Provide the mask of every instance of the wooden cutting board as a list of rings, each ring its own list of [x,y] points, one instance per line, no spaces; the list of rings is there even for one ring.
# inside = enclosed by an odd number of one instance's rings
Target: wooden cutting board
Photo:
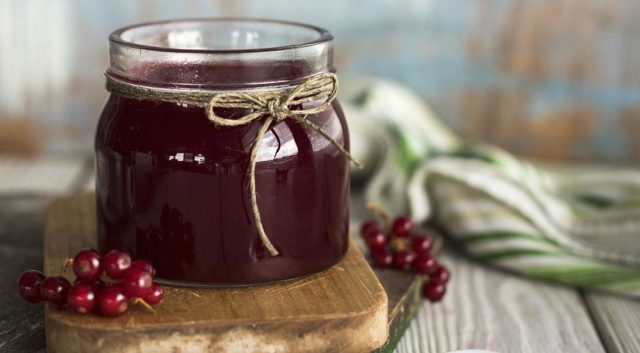
[[[245,288],[205,289],[190,289],[165,286],[166,294],[164,302],[157,306],[155,314],[135,305],[123,316],[113,319],[89,315],[79,315],[70,311],[46,307],[45,312],[46,342],[49,353],[102,352],[328,352],[368,352],[382,347],[383,352],[392,349],[419,304],[419,280],[414,276],[393,271],[379,271],[378,276],[387,283],[383,286],[356,246],[352,244],[346,256],[339,264],[324,272],[302,279],[286,283]],[[83,194],[54,201],[49,209],[44,239],[44,269],[46,274],[59,274],[63,272],[65,259],[81,248],[95,245],[95,218],[93,194]],[[73,278],[71,271],[67,270],[66,277]],[[391,299],[388,306],[388,291]],[[387,340],[390,331],[391,339]]]

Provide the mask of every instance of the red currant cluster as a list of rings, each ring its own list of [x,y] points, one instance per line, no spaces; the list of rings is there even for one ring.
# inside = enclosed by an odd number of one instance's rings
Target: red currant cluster
[[[132,300],[143,305],[148,308],[160,302],[164,296],[164,290],[162,286],[154,283],[155,270],[150,262],[142,259],[133,261],[128,253],[116,250],[112,250],[103,257],[96,251],[92,249],[83,249],[77,253],[73,259],[69,259],[76,277],[72,286],[66,278],[59,276],[46,277],[43,273],[33,270],[26,271],[20,278],[18,283],[20,296],[27,302],[32,303],[46,301],[57,307],[67,305],[76,312],[82,314],[95,312],[108,317],[118,316],[127,311]]]
[[[437,261],[431,254],[433,239],[429,235],[413,233],[414,226],[412,220],[406,216],[397,216],[386,233],[378,222],[372,219],[361,224],[361,234],[369,249],[375,265],[382,268],[391,267],[407,271],[413,269],[426,277],[427,281],[422,290],[423,297],[432,302],[437,302],[442,299],[446,291],[446,284],[449,280],[450,276],[448,269]]]

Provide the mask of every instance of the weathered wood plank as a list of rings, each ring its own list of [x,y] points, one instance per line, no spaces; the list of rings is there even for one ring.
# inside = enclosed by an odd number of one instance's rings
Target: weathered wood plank
[[[41,256],[38,249],[26,249],[12,246],[0,245],[0,257],[1,261],[0,272],[0,279],[4,282],[0,287],[0,352],[35,352],[44,348],[43,315],[42,305],[30,305],[23,303],[18,294],[15,283],[22,272],[28,268],[36,269],[41,268]],[[0,238],[5,234],[0,229]]]
[[[43,211],[44,203],[41,199],[18,202],[19,206],[7,204],[4,199],[0,202],[0,279],[4,285],[0,285],[0,352],[45,352],[44,338],[43,307],[39,305],[29,305],[24,303],[17,294],[16,283],[21,273],[27,269],[42,269],[42,251]]]
[[[404,0],[401,7],[390,1],[377,1],[365,6],[356,1],[335,0],[267,3],[260,0],[182,0],[179,5],[162,0],[91,2],[63,0],[41,4],[36,1],[0,0],[0,23],[2,63],[0,67],[0,117],[19,123],[5,139],[5,150],[31,151],[39,147],[47,151],[83,151],[91,148],[95,123],[106,96],[102,75],[107,65],[107,37],[110,31],[121,25],[161,18],[228,16],[270,17],[312,23],[328,28],[336,37],[336,65],[343,75],[378,75],[403,82],[429,100],[447,123],[469,138],[495,143],[517,152],[539,157],[635,162],[640,160],[640,139],[635,138],[640,112],[640,43],[639,0],[548,0],[526,1],[516,0],[440,1]],[[40,35],[41,28],[30,23],[47,24],[48,36]],[[40,138],[34,143],[25,145],[35,130]]]
[[[446,296],[442,303],[436,304],[424,303],[416,318],[399,344],[396,353],[416,352],[427,353],[439,353],[460,349],[483,349],[499,352],[539,353],[576,352],[605,352],[587,311],[577,291],[570,289],[527,280],[493,270],[455,255],[447,253],[443,260],[452,268],[453,277]]]
[[[608,352],[613,353],[640,352],[640,302],[629,299],[608,294],[594,293],[585,293],[585,300],[594,320],[596,326]]]
[[[42,247],[42,238],[44,219],[43,206],[36,205],[34,209],[22,210],[18,212],[4,212],[0,211],[0,246],[7,246],[16,248],[20,248],[40,256]],[[37,267],[41,267],[40,262]]]
[[[389,337],[386,344],[375,352],[385,353],[393,351],[402,337],[408,326],[415,316],[421,305],[422,301],[421,290],[424,280],[415,274],[411,273],[385,269],[374,269],[387,294],[389,302]]]
[[[3,184],[0,188],[0,257],[2,265],[0,269],[0,278],[5,285],[0,286],[0,352],[46,352],[45,343],[43,313],[43,306],[25,304],[18,296],[15,284],[21,273],[28,269],[42,269],[42,236],[44,228],[44,210],[49,202],[48,195],[70,192],[86,181],[92,169],[86,159],[72,157],[58,158],[43,157],[30,159],[19,159],[7,157],[0,157],[0,179]]]

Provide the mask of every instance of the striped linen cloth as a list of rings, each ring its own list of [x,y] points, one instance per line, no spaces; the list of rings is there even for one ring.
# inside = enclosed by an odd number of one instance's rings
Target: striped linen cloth
[[[353,154],[367,165],[363,170],[353,169],[354,184],[363,186],[367,201],[373,201],[396,213],[409,212],[417,220],[434,222],[470,256],[495,266],[530,277],[591,289],[603,290],[636,297],[640,296],[640,171],[627,169],[571,167],[552,168],[531,164],[495,147],[483,145],[465,145],[439,122],[431,110],[416,96],[397,84],[373,79],[362,79],[343,83],[342,98],[351,129]]]

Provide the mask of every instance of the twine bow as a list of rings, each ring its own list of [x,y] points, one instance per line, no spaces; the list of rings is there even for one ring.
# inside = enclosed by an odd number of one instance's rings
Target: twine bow
[[[128,83],[115,79],[107,74],[107,89],[113,93],[131,98],[143,100],[156,100],[204,106],[206,115],[216,126],[227,127],[246,125],[256,120],[263,120],[251,147],[249,165],[249,187],[251,206],[259,236],[262,243],[272,256],[276,256],[280,253],[271,242],[264,229],[257,201],[255,174],[259,144],[262,139],[273,123],[278,123],[291,118],[320,134],[356,165],[361,166],[345,148],[319,126],[306,118],[310,115],[317,114],[329,109],[338,92],[338,82],[337,77],[334,73],[324,72],[312,76],[293,88],[288,90],[233,92],[224,92],[212,94],[208,92],[179,92],[145,87]],[[224,118],[215,114],[215,108],[249,109],[251,112],[238,118]],[[305,109],[304,104],[320,101],[319,105],[309,104]]]

